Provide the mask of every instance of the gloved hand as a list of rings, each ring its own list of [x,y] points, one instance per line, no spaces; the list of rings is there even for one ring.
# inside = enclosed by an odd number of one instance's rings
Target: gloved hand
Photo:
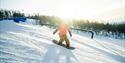
[[[69,33],[70,37],[72,37],[72,34],[70,30]]]
[[[56,32],[53,32],[53,36],[55,33]]]
[[[70,37],[72,37],[72,34],[70,34]]]

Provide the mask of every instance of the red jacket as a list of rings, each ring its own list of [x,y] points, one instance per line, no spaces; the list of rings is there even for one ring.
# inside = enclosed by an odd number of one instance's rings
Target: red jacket
[[[61,24],[58,28],[59,34],[60,36],[65,35],[66,35],[69,30],[68,26],[64,24]]]

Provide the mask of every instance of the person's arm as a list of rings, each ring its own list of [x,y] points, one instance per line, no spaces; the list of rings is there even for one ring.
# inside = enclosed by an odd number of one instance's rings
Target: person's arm
[[[54,34],[59,30],[57,29],[52,33]]]
[[[69,31],[70,37],[72,37],[72,34],[70,30]]]
[[[72,37],[72,34],[70,30],[70,27],[69,26],[67,27],[70,37]]]

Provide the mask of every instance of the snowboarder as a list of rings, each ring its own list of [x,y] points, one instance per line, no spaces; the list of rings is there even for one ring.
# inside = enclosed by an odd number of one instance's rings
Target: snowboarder
[[[69,28],[66,24],[67,23],[62,22],[58,27],[53,33],[54,34],[58,31],[59,31],[59,35],[60,39],[58,44],[61,45],[64,40],[66,43],[66,47],[69,48],[70,46],[70,42],[68,38],[67,37],[67,33],[68,31],[71,38],[72,36],[72,34]]]

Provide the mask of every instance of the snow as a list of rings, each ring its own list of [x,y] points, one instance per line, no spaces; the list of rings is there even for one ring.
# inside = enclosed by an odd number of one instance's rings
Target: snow
[[[51,33],[55,30],[53,29],[51,29],[45,26],[43,26],[35,25],[35,20],[31,19],[28,19],[27,22],[16,23],[11,20],[6,20],[0,21],[0,63],[125,63],[125,41],[120,39],[107,38],[102,36],[97,36],[93,38],[95,39],[91,39],[87,36],[89,36],[89,33],[86,37],[86,33],[82,35],[77,33],[73,32],[73,37],[67,37],[70,39],[71,45],[72,46],[76,48],[74,50],[70,50],[52,43],[53,38],[54,39],[58,40],[59,39],[58,34],[54,35]]]

